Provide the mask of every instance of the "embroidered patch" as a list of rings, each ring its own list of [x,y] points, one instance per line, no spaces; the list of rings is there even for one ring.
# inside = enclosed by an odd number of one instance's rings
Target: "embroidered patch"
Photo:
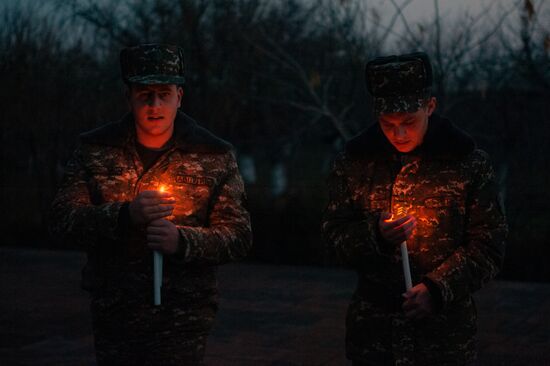
[[[186,175],[182,174],[177,174],[174,178],[176,183],[183,184],[200,185],[213,186],[215,183],[215,179],[211,177],[199,176]]]

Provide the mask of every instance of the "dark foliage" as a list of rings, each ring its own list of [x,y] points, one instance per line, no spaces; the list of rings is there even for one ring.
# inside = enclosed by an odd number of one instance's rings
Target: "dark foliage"
[[[254,171],[244,167],[255,234],[254,258],[277,263],[336,264],[329,250],[320,242],[319,223],[326,198],[325,179],[332,158],[344,141],[372,122],[363,79],[363,65],[368,58],[384,53],[425,49],[433,57],[440,110],[476,137],[481,147],[490,151],[499,173],[511,229],[504,278],[531,280],[550,280],[550,270],[543,260],[550,256],[548,220],[550,170],[548,165],[550,126],[550,46],[549,36],[540,25],[547,16],[525,6],[505,10],[488,26],[482,17],[465,16],[452,23],[438,14],[432,23],[408,24],[398,9],[386,23],[375,9],[368,9],[353,1],[313,1],[283,0],[276,5],[260,0],[163,0],[117,2],[73,1],[60,3],[53,7],[4,7],[0,29],[1,137],[3,232],[7,234],[6,244],[52,247],[56,245],[45,233],[48,209],[66,161],[75,146],[78,133],[118,117],[127,109],[118,70],[118,51],[124,46],[146,42],[163,42],[181,45],[186,50],[187,79],[183,109],[217,134],[235,143],[242,161],[253,162]],[[394,33],[401,18],[406,33],[398,37]]]

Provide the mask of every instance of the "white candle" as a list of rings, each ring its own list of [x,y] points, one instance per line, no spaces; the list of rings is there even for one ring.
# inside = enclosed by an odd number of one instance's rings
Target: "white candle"
[[[161,292],[163,272],[163,257],[161,253],[157,251],[153,251],[153,271],[154,269],[153,278],[153,289],[154,305],[161,305]]]
[[[406,291],[410,290],[412,287],[412,283],[410,267],[409,260],[407,245],[407,241],[403,241],[400,246],[401,250],[402,262],[403,269],[405,281]]]
[[[401,251],[402,263],[406,289],[408,292],[412,287],[412,283],[408,251],[407,246],[407,242],[403,241],[400,246]],[[404,205],[396,205],[395,217],[399,218],[403,217],[407,214],[407,210]],[[393,214],[390,220],[395,219]]]
[[[161,305],[161,292],[163,273],[163,255],[157,251],[153,251],[153,271],[154,269],[153,278],[153,289],[154,305]],[[166,191],[166,187],[164,185],[160,185],[158,190],[162,193]]]

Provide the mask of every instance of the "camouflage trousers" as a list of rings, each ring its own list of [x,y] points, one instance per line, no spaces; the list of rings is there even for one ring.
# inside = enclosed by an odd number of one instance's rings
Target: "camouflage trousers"
[[[205,306],[186,306],[168,303],[157,306],[152,305],[149,301],[133,302],[123,301],[119,298],[104,298],[92,298],[91,307],[97,365],[121,366],[130,365],[203,365],[203,360],[207,338],[213,323],[216,312],[216,306],[212,304]]]
[[[355,295],[348,309],[346,320],[346,354],[356,365],[389,366],[472,366],[476,357],[475,343],[476,323],[476,318],[472,312],[472,301],[468,300],[450,305],[443,311],[435,315],[416,321],[407,319],[401,309],[402,300],[398,296],[392,297],[382,296],[379,292],[378,296],[372,296],[370,301],[361,296]]]

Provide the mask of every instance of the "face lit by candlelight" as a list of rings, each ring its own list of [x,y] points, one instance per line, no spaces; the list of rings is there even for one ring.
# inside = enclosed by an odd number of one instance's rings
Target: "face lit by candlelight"
[[[142,145],[153,148],[159,148],[172,137],[174,122],[179,107],[180,107],[183,94],[183,89],[174,84],[159,84],[149,85],[135,84],[130,86],[127,92],[128,102],[135,119],[137,139]]]
[[[427,101],[425,106],[415,112],[408,113],[401,112],[381,114],[378,119],[379,123],[384,134],[388,140],[399,152],[406,153],[412,151],[422,144],[424,136],[427,130],[428,124],[428,119],[436,108],[436,99],[432,97]]]

